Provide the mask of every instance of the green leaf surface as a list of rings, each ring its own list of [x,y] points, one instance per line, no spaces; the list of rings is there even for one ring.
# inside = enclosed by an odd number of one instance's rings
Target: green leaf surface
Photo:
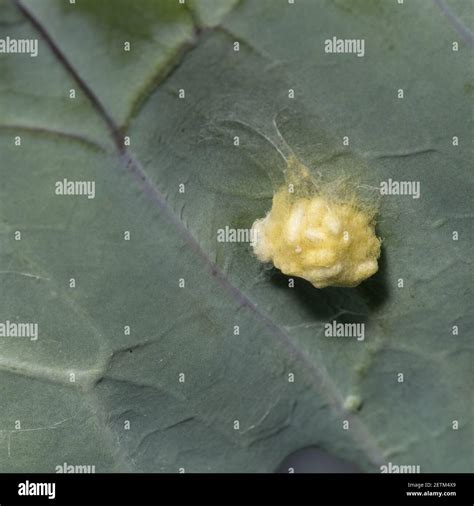
[[[383,463],[419,465],[422,472],[473,472],[472,321],[469,286],[471,215],[467,209],[472,193],[472,13],[471,2],[322,1],[252,0],[216,3],[204,0],[181,4],[176,0],[76,0],[75,4],[56,0],[0,1],[0,37],[39,38],[39,56],[0,54],[0,321],[38,322],[40,338],[0,338],[0,471],[53,472],[58,464],[95,465],[97,471],[176,472],[271,472],[293,451],[314,445],[369,472],[378,472]],[[319,290],[299,279],[291,289],[285,276],[258,263],[247,243],[217,243],[220,227],[247,228],[270,209],[273,190],[283,181],[284,157],[290,152],[328,180],[343,171],[375,186],[388,179],[420,181],[421,197],[387,196],[382,199],[378,233],[384,240],[379,273],[355,289],[331,288]],[[333,321],[365,323],[365,340],[325,337],[323,324]],[[365,39],[365,56],[324,53],[324,41],[331,37]],[[96,198],[54,195],[55,182],[65,179],[96,182]]]

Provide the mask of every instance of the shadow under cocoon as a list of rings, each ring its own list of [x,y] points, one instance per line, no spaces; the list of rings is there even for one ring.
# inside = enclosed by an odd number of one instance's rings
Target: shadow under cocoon
[[[337,321],[359,323],[366,322],[370,317],[371,313],[382,308],[390,296],[388,281],[388,271],[386,253],[384,245],[382,244],[379,261],[379,269],[377,273],[354,288],[336,287],[329,287],[321,289],[316,288],[304,279],[285,275],[275,268],[269,270],[269,282],[275,287],[291,291],[301,304],[305,306],[311,315],[317,320],[324,321],[334,317],[335,309],[339,307],[349,314],[341,314]],[[289,278],[294,279],[294,288],[289,288]]]

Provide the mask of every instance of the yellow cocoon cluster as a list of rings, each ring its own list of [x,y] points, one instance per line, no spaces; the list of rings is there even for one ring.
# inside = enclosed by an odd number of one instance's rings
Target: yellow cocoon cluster
[[[310,176],[306,168],[300,165],[295,173],[293,160],[289,165],[295,185],[304,185],[306,189],[301,197],[301,192],[291,184],[284,186],[274,194],[272,208],[265,218],[256,220],[252,226],[253,248],[258,259],[263,262],[271,262],[286,275],[304,278],[318,288],[330,286],[354,287],[378,271],[381,242],[375,233],[374,210],[358,203],[356,196],[352,193],[346,198],[336,198],[332,195],[324,195],[324,189],[316,186],[308,192]]]

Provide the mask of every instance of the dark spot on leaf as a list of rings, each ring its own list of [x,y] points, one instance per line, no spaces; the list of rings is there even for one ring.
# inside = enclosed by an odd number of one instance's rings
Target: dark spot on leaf
[[[307,447],[292,453],[283,460],[276,470],[277,473],[289,473],[291,468],[296,473],[362,473],[361,469],[355,465],[320,449],[315,447]]]

